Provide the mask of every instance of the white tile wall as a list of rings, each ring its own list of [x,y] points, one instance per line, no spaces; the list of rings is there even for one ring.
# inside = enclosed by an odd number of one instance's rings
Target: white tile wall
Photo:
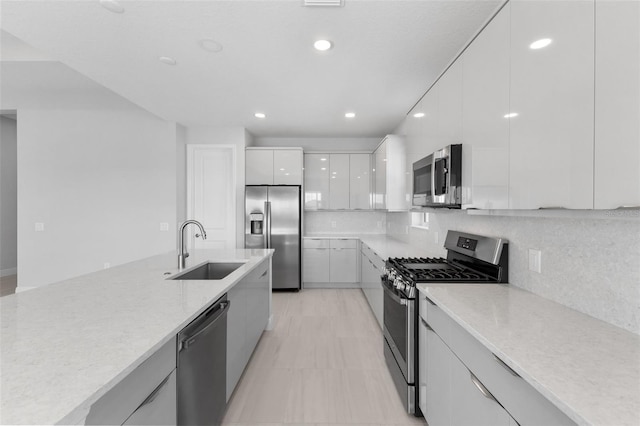
[[[448,229],[486,235],[507,238],[510,242],[509,280],[511,284],[552,300],[640,335],[640,212],[563,212],[561,217],[549,217],[548,213],[530,212],[531,217],[490,215],[484,216],[469,214],[463,211],[438,210],[429,214],[429,230],[409,228],[409,235],[403,235],[402,230],[410,224],[410,215],[406,213],[391,213],[387,215],[389,234],[422,248],[426,247],[435,255],[447,255],[442,245]],[[528,249],[542,250],[542,273],[537,273],[528,270]],[[438,232],[438,243],[434,241]]]
[[[358,234],[384,234],[386,231],[386,212],[380,212],[370,211],[365,212],[333,211],[308,211],[304,213],[304,234],[349,234],[353,235]]]

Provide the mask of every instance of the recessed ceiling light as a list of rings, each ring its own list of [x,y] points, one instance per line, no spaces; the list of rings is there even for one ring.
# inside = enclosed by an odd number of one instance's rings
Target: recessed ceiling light
[[[158,59],[163,63],[169,65],[176,65],[176,60],[170,57],[164,56],[162,56]]]
[[[519,114],[515,112],[511,113],[509,113],[504,115],[504,118],[510,118],[517,117]]]
[[[125,8],[121,5],[115,0],[100,0],[100,5],[104,7],[106,9],[114,13],[123,13]]]
[[[322,172],[323,171],[327,169],[324,167],[321,168]]]
[[[357,115],[355,113],[351,112],[347,112],[346,114],[345,112],[345,117],[348,118],[353,118]]]
[[[285,168],[280,168],[280,171],[285,171]]]
[[[259,112],[258,112],[253,115],[257,118],[263,119],[266,118],[266,114]]]
[[[210,38],[206,38],[199,41],[198,43],[201,48],[209,52],[217,53],[223,50],[223,46],[218,42],[215,40]]]
[[[552,40],[548,38],[546,38],[535,41],[529,45],[530,49],[540,49],[546,47],[551,44]]]
[[[317,50],[322,51],[326,51],[332,48],[332,42],[328,40],[317,40],[314,44],[314,48]]]
[[[425,113],[421,112],[420,112],[413,114],[413,117],[417,118],[421,118],[425,116]]]
[[[319,160],[323,161],[327,161],[327,159],[326,158],[322,158]]]

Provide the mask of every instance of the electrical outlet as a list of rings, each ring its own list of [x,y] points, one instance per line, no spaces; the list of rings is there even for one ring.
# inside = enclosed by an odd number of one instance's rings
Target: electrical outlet
[[[107,269],[110,268],[110,264],[109,262],[105,262],[103,266],[103,269]]]
[[[169,229],[169,225],[170,224],[162,222],[164,223],[160,223],[160,231],[168,231]]]
[[[534,272],[541,273],[541,250],[529,249],[529,270]]]
[[[331,226],[332,228],[336,228],[337,224],[336,225],[336,221],[331,221]]]
[[[35,231],[38,232],[43,232],[44,230],[44,223],[35,223]]]

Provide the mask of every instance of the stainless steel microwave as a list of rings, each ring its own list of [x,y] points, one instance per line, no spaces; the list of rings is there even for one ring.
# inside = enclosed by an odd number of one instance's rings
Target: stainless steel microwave
[[[447,146],[418,161],[413,164],[413,198],[412,205],[418,207],[434,207],[461,208],[462,189],[461,170],[462,144],[456,144]]]

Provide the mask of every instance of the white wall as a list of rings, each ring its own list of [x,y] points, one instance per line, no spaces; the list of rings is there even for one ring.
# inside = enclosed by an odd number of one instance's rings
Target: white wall
[[[0,117],[0,240],[0,276],[15,274],[17,270],[17,130],[16,121],[8,118]]]
[[[116,265],[175,249],[176,221],[176,125],[159,119],[143,110],[92,110],[20,109],[18,129],[18,287],[38,286],[101,269],[105,263]],[[35,223],[44,223],[44,232],[34,232]],[[161,222],[169,223],[169,231],[160,232]]]
[[[244,127],[222,127],[193,126],[185,128],[186,144],[231,144],[236,146],[236,209],[237,213],[236,230],[236,245],[240,248],[244,247],[244,204],[245,170],[245,148],[253,142],[253,137]],[[186,186],[182,190],[186,192]]]
[[[378,138],[297,138],[275,137],[256,137],[252,146],[265,147],[302,147],[304,151],[328,151],[332,152],[345,151],[367,151],[372,152],[382,140],[384,136]]]

